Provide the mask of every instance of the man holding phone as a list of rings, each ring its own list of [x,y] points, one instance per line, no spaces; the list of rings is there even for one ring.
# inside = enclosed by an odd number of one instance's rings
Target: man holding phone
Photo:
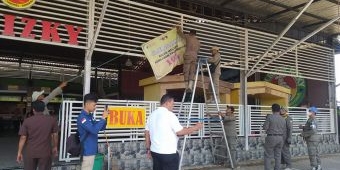
[[[108,117],[108,113],[107,108],[105,109],[101,118],[99,121],[95,120],[92,113],[95,111],[98,98],[93,94],[86,94],[84,97],[84,107],[77,119],[77,123],[78,131],[80,136],[80,140],[82,144],[83,149],[81,154],[83,155],[82,167],[80,168],[83,170],[92,170],[94,165],[95,155],[97,154],[98,148],[98,135],[99,131],[105,130],[106,125],[107,123],[106,118]]]

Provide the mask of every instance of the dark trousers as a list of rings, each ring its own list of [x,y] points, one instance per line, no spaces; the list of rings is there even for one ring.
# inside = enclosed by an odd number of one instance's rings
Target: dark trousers
[[[24,157],[24,169],[27,170],[37,170],[35,169],[39,168],[39,170],[51,170],[52,162],[52,161],[51,157],[39,158],[32,158]]]
[[[153,160],[153,170],[178,170],[179,168],[179,157],[178,153],[172,154],[160,154],[153,152],[151,152],[151,153]]]
[[[275,165],[274,170],[280,170],[281,158],[281,151],[283,144],[283,137],[281,136],[270,136],[266,135],[268,136],[265,138],[264,150],[265,148],[264,157],[264,169],[267,170],[273,170],[272,165],[271,167],[271,162],[274,157],[275,161]]]

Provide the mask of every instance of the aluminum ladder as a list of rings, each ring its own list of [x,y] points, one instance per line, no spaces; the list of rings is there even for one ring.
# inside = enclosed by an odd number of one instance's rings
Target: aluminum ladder
[[[192,109],[195,95],[197,87],[198,77],[199,73],[201,73],[202,83],[204,94],[205,102],[206,100],[205,84],[204,79],[204,70],[206,69],[208,73],[214,99],[214,103],[216,107],[218,112],[220,112],[220,110],[217,98],[215,91],[215,88],[212,79],[212,75],[209,67],[208,58],[206,57],[199,57],[197,63],[196,73],[195,75],[194,86],[192,91],[192,95],[190,101],[190,105],[187,122],[186,123],[186,127],[189,127],[191,121],[199,121],[208,122],[209,128],[212,152],[213,156],[215,156],[220,156],[215,154],[215,150],[216,146],[213,146],[213,142],[212,138],[211,129],[210,125],[211,121],[210,119],[191,119]],[[234,169],[234,164],[233,164],[227,139],[224,127],[222,118],[219,114],[218,119],[219,123],[222,130],[223,136],[227,150],[230,162],[232,169]],[[179,170],[182,170],[182,164],[184,152],[186,145],[188,135],[185,135],[181,152],[180,160],[179,165]],[[184,102],[186,98],[186,91],[185,91],[182,99],[178,114],[181,114]],[[206,102],[206,109],[208,109],[208,105]],[[215,161],[215,157],[214,157],[214,161]]]

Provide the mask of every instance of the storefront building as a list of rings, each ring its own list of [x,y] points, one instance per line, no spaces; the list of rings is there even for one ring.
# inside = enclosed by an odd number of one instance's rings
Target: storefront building
[[[56,98],[51,107],[60,121],[61,133],[59,161],[72,161],[80,158],[71,158],[65,151],[66,137],[75,132],[75,116],[80,113],[82,95],[91,92],[96,92],[102,99],[95,114],[98,118],[105,105],[116,106],[136,106],[145,108],[146,116],[159,106],[156,98],[149,100],[140,81],[153,77],[152,71],[141,49],[140,45],[178,25],[183,26],[184,30],[195,29],[201,42],[200,56],[210,56],[210,48],[215,45],[221,47],[223,75],[220,79],[231,84],[227,96],[220,108],[224,108],[227,104],[235,106],[237,111],[239,140],[238,157],[240,161],[262,158],[261,126],[265,117],[270,111],[269,106],[272,101],[278,102],[288,108],[296,124],[294,124],[293,155],[307,155],[306,148],[300,145],[302,139],[298,136],[299,132],[297,127],[305,121],[306,106],[314,105],[320,108],[320,132],[323,136],[323,153],[339,151],[337,132],[337,117],[335,109],[335,84],[333,50],[329,47],[285,37],[281,39],[267,55],[262,55],[275,39],[277,35],[192,15],[133,1],[109,1],[105,0],[87,1],[83,0],[67,1],[28,0],[23,3],[12,0],[4,0],[0,4],[0,61],[0,106],[10,108],[0,111],[2,119],[7,125],[3,129],[11,129],[16,119],[12,119],[13,115],[23,115],[29,110],[32,90],[41,90],[50,91],[63,81],[71,80],[63,95]],[[109,150],[105,147],[106,138],[104,133],[100,133],[100,152],[110,153],[107,162],[110,167],[113,163],[121,169],[149,169],[151,162],[146,159],[144,144],[144,129],[140,128],[109,128],[106,132],[110,146]],[[213,164],[208,130],[204,129],[190,139],[183,166],[209,165]],[[205,106],[198,98],[193,115],[199,118],[205,118]],[[180,98],[183,93],[183,89],[168,90]],[[170,75],[177,75],[183,71],[178,66]],[[184,126],[187,119],[184,114],[178,114]],[[153,91],[159,94],[167,92],[167,88]],[[185,113],[189,105],[185,105]],[[219,142],[218,137],[213,142]],[[212,112],[218,110],[210,108]],[[176,108],[180,107],[178,102]]]

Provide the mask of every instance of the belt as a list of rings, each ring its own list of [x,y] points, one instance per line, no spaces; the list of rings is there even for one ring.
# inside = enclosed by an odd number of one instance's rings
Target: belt
[[[267,136],[283,136],[283,134],[267,134]]]

